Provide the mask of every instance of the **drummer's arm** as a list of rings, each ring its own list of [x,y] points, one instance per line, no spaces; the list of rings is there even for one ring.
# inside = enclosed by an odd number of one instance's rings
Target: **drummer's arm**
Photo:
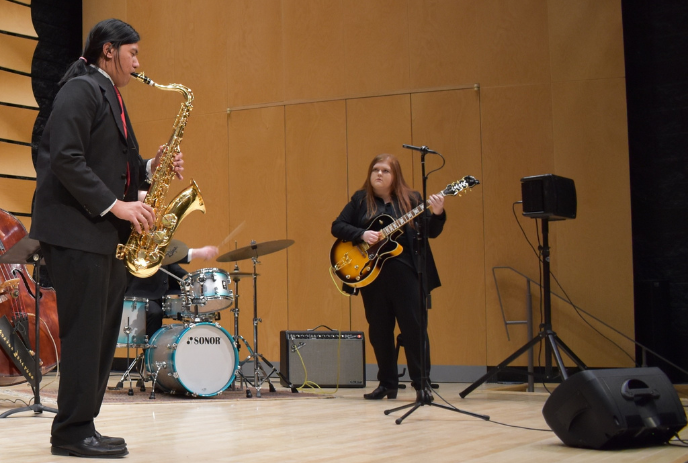
[[[215,246],[205,246],[201,248],[195,248],[189,249],[188,253],[186,257],[185,263],[187,263],[194,259],[210,260],[216,257],[219,253],[219,249]]]

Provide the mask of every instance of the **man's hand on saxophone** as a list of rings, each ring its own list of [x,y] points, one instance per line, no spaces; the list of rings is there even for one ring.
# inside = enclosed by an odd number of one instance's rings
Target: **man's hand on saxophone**
[[[182,173],[184,169],[183,165],[184,163],[183,158],[182,160],[183,154],[180,152],[175,155],[173,162],[173,167],[176,177],[181,180],[183,179]],[[164,153],[165,145],[161,145],[158,150],[155,157],[152,162],[151,167],[152,174],[156,172],[155,171],[159,165]]]
[[[129,221],[137,232],[137,233],[148,232],[151,227],[155,224],[155,213],[152,207],[140,201],[130,201],[126,202],[117,200],[110,211],[117,217],[123,220]]]

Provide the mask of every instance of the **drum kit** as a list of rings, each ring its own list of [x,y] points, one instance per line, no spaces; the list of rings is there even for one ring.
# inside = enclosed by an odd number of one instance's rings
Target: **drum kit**
[[[130,384],[128,394],[133,396],[132,371],[137,371],[139,375],[137,386],[145,392],[145,382],[152,381],[151,399],[155,398],[156,386],[165,393],[198,396],[217,396],[231,386],[235,390],[243,390],[245,384],[255,387],[257,397],[261,397],[261,387],[267,380],[271,392],[276,391],[270,379],[275,373],[288,383],[290,382],[258,351],[258,323],[262,322],[257,313],[257,280],[256,265],[260,263],[258,257],[282,250],[292,245],[294,240],[277,240],[262,243],[251,242],[249,246],[233,250],[216,258],[218,262],[235,262],[234,271],[229,272],[216,268],[203,268],[179,278],[163,268],[159,268],[180,282],[181,294],[164,295],[162,304],[163,316],[180,322],[164,325],[148,339],[146,335],[146,312],[149,302],[146,298],[125,297],[117,347],[127,347],[127,362],[130,362],[129,348],[136,348],[136,355],[113,390],[121,389],[127,377]],[[249,277],[253,278],[253,347],[239,333],[239,280]],[[188,247],[174,239],[162,264],[167,265],[177,262],[187,255]],[[233,306],[231,310],[234,316],[234,335],[230,334],[218,322],[219,312]],[[240,272],[237,261],[251,259],[253,264],[253,272]],[[241,366],[253,360],[253,375],[244,375]],[[246,346],[249,355],[243,360],[239,359],[240,341]],[[246,397],[252,397],[252,391],[246,386]],[[270,368],[268,373],[262,363]]]

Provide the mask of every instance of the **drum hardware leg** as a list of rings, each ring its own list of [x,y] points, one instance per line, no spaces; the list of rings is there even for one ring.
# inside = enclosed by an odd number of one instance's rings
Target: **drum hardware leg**
[[[240,336],[234,338],[236,350],[239,351],[241,346],[241,342],[244,343],[249,352],[246,358],[242,361],[238,361],[235,379],[231,387],[232,391],[243,390],[244,388],[244,384],[250,384],[248,380],[244,374],[241,367],[247,362],[253,358],[253,352],[249,344],[243,336],[239,335]],[[237,390],[236,384],[237,378],[240,382],[240,386]]]
[[[130,382],[130,386],[129,390],[128,395],[133,395],[133,390],[131,386],[131,373],[135,366],[140,363],[142,367],[144,354],[143,352],[137,355],[137,357],[133,360],[118,382],[115,387],[108,387],[109,390],[122,390],[124,381],[128,378]]]
[[[156,362],[156,370],[153,376],[153,380],[152,389],[149,399],[155,399],[155,388],[157,380],[158,375],[160,370],[167,367],[166,362]]]

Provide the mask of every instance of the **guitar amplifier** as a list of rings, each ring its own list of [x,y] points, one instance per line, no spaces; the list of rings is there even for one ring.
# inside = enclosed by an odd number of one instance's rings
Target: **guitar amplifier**
[[[280,369],[282,374],[292,383],[293,387],[300,387],[306,380],[310,383],[314,383],[321,387],[362,388],[366,385],[365,366],[365,338],[363,332],[353,331],[280,331]],[[280,382],[283,387],[290,387],[282,378]]]

